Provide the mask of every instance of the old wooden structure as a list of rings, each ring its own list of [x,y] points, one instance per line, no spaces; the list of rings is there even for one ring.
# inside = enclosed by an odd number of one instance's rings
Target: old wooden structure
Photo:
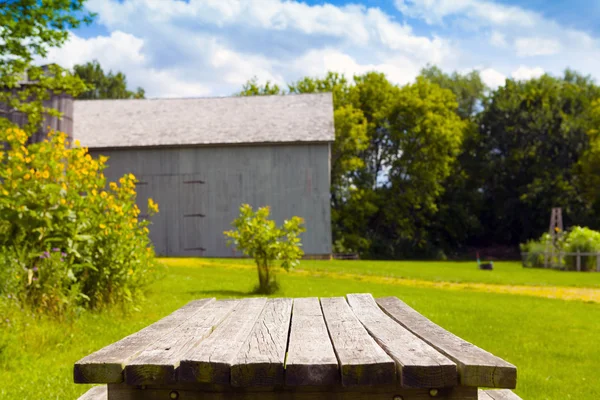
[[[66,133],[71,140],[73,132],[73,104],[74,102],[73,97],[65,93],[56,93],[50,92],[47,99],[43,101],[43,107],[56,110],[61,113],[60,117],[45,115],[44,120],[38,131],[30,137],[29,142],[34,143],[40,142],[47,138],[48,133],[52,130],[54,130]],[[27,115],[17,111],[5,103],[0,102],[0,117],[6,118],[11,122],[19,126],[23,126],[28,122]],[[11,96],[18,97],[20,92],[24,89],[28,87],[37,85],[37,82],[28,78],[27,73],[18,83],[18,86],[11,89],[0,88],[0,90],[6,90],[11,92]],[[44,73],[48,73],[48,64],[41,67]]]
[[[241,300],[225,300],[203,299],[192,302],[159,321],[78,361],[74,367],[75,383],[100,383],[108,385],[94,387],[80,399],[144,399],[148,400],[171,399],[362,399],[409,400],[436,399],[470,400],[478,399],[519,399],[510,389],[516,386],[516,368],[509,363],[463,340],[430,321],[395,297],[375,299],[369,294],[352,294],[345,297],[319,298],[249,298]],[[484,392],[483,387],[496,389]]]
[[[238,216],[240,204],[247,203],[255,207],[270,206],[272,218],[280,224],[295,215],[304,218],[306,231],[302,236],[303,251],[309,256],[329,258],[331,250],[330,183],[330,147],[334,139],[333,104],[331,93],[277,96],[133,100],[77,100],[74,105],[74,135],[94,156],[103,155],[110,157],[105,174],[109,180],[115,181],[125,174],[132,173],[138,178],[138,205],[145,215],[148,196],[158,202],[161,211],[151,220],[150,237],[158,254],[168,256],[236,257],[243,255],[228,246],[222,231],[230,229],[233,219]]]

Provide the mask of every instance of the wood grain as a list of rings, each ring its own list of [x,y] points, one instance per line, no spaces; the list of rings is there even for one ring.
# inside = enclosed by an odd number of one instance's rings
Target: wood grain
[[[107,387],[106,385],[102,385],[100,386],[96,386],[92,388],[77,399],[79,400],[107,400]]]
[[[177,377],[176,370],[179,366],[181,358],[210,335],[215,329],[232,311],[234,307],[240,301],[230,300],[223,300],[211,303],[180,325],[168,335],[161,338],[148,347],[126,365],[125,370],[125,383],[132,385],[139,385],[155,383],[166,383],[175,382]]]
[[[340,376],[338,362],[327,329],[323,316],[319,300],[314,298],[302,298],[294,300],[285,375],[285,383],[290,386],[307,385],[313,386],[332,385],[340,382]]]
[[[288,336],[290,324],[293,299],[285,298],[277,298],[268,300],[261,314],[255,324],[250,334],[237,356],[231,368],[231,385],[236,386],[267,386],[282,385],[284,381],[284,366]]]
[[[417,388],[436,388],[454,386],[458,384],[457,368],[456,364],[392,319],[383,312],[370,294],[348,294],[347,299],[354,313],[380,346],[396,361],[402,386]]]
[[[479,391],[478,389],[478,400],[495,400],[489,396],[485,391],[480,389]]]
[[[394,296],[377,299],[379,305],[387,315],[445,355],[457,364],[460,383],[466,386],[503,388],[512,389],[516,387],[517,377],[516,367],[496,356],[454,335],[431,321]]]
[[[168,334],[207,305],[213,302],[215,298],[193,301],[153,324],[106,347],[91,354],[76,362],[74,366],[74,383],[118,383],[123,381],[123,369],[126,363],[155,341]]]
[[[393,384],[396,380],[396,370],[395,363],[373,339],[353,313],[345,299],[341,297],[321,298],[321,304],[324,317],[341,369],[341,381],[344,386],[359,385],[370,385]]]
[[[130,386],[122,384],[111,384],[109,388],[109,400],[162,400],[174,398],[180,400],[393,400],[397,398],[404,400],[477,400],[477,388],[466,387],[438,388],[435,396],[431,396],[430,389],[411,389],[405,388],[381,390],[377,387],[367,387],[360,390],[341,390],[334,388],[325,388],[321,391],[307,390],[298,387],[292,388],[267,389],[259,391],[252,391],[241,388],[222,388],[222,390],[212,390],[206,391],[198,389],[197,385],[185,385],[181,384],[171,387],[150,386],[143,388]]]
[[[515,393],[510,390],[506,389],[496,389],[494,390],[486,390],[485,392],[491,399],[496,400],[521,400],[521,398],[515,394]]]
[[[186,354],[182,356],[179,371],[179,377],[180,381],[230,384],[230,369],[243,345],[246,341],[255,323],[262,311],[266,303],[266,298],[247,298],[236,302],[230,315],[216,329],[210,337],[204,341],[197,347],[189,350]]]

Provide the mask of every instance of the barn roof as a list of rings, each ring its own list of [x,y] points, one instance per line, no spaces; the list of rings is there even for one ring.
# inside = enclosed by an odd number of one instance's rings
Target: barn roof
[[[333,108],[331,93],[275,96],[168,99],[96,100],[78,100],[74,102],[74,138],[79,140],[82,146],[93,148],[105,148],[161,146],[261,143],[318,142],[334,141]]]

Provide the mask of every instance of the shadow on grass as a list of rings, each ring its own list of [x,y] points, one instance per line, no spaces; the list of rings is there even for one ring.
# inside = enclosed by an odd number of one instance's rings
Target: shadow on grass
[[[204,291],[189,291],[186,293],[199,297],[241,297],[254,296],[259,295],[253,291],[243,292],[245,291],[227,290],[206,290]]]

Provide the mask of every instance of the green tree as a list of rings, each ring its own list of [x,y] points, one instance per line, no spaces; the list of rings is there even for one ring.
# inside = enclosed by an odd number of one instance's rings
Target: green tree
[[[484,84],[478,71],[474,70],[466,74],[461,74],[457,72],[450,74],[445,73],[436,66],[429,65],[421,70],[420,75],[425,78],[443,88],[451,90],[456,97],[458,103],[457,112],[463,119],[467,119],[477,114],[484,106],[487,98],[486,94],[490,89]]]
[[[76,95],[85,89],[85,83],[57,65],[52,65],[47,70],[31,65],[35,57],[46,57],[49,48],[59,47],[67,40],[70,30],[91,22],[94,15],[84,11],[84,0],[0,0],[0,88],[0,104],[9,109],[14,109],[27,115],[29,121],[23,128],[31,134],[39,129],[45,114],[58,115],[57,111],[43,106],[43,101],[48,98],[50,92],[59,93],[63,92]],[[5,128],[10,125],[7,119],[0,117],[0,128]],[[25,77],[36,84],[20,85]]]
[[[438,211],[437,200],[444,191],[443,181],[452,173],[452,166],[460,150],[466,123],[455,113],[457,102],[452,92],[419,77],[416,82],[398,89],[397,93],[390,98],[384,116],[378,139],[382,144],[380,152],[381,165],[387,168],[387,181],[378,190],[379,209],[371,225],[372,255],[383,256],[393,258],[413,256],[426,249],[430,238],[428,232],[431,221],[435,218]]]
[[[562,206],[567,225],[593,223],[589,201],[584,194],[583,187],[579,183],[581,159],[590,148],[589,134],[594,126],[589,116],[594,103],[600,96],[600,91],[590,78],[568,71],[560,78],[545,75],[525,82],[509,80],[505,85],[492,94],[490,104],[481,115],[481,144],[478,165],[481,172],[482,192],[485,201],[481,218],[486,227],[488,240],[495,243],[516,245],[540,234],[546,230],[551,207]]]
[[[286,270],[296,266],[303,254],[299,234],[305,230],[302,218],[294,217],[285,221],[281,227],[277,227],[275,221],[269,219],[270,207],[262,207],[255,211],[247,204],[243,204],[240,208],[240,215],[233,222],[234,229],[223,233],[230,238],[229,245],[233,245],[244,254],[255,259],[257,267],[259,282],[256,292],[266,294],[274,293],[278,288],[275,272],[276,263]]]
[[[135,92],[127,90],[127,85],[126,76],[121,72],[114,73],[110,71],[106,74],[97,60],[81,65],[75,65],[73,69],[73,73],[84,81],[90,89],[77,96],[78,99],[141,99],[145,98],[145,92],[143,88],[138,87]]]
[[[478,71],[474,71],[464,74],[454,72],[450,74],[444,72],[437,67],[429,65],[422,69],[420,75],[427,80],[453,92],[458,102],[457,113],[466,123],[464,138],[459,154],[452,166],[452,172],[443,184],[445,191],[438,199],[437,204],[438,212],[429,229],[431,245],[446,253],[453,253],[464,251],[466,246],[469,242],[483,233],[480,217],[482,208],[482,198],[480,190],[482,183],[480,177],[478,160],[482,153],[478,150],[481,142],[479,135],[479,121],[480,114],[486,107],[490,90],[483,82]]]
[[[244,84],[242,90],[236,95],[241,96],[268,95],[281,95],[285,93],[279,86],[268,81],[263,85],[259,84],[257,76],[252,78]]]

